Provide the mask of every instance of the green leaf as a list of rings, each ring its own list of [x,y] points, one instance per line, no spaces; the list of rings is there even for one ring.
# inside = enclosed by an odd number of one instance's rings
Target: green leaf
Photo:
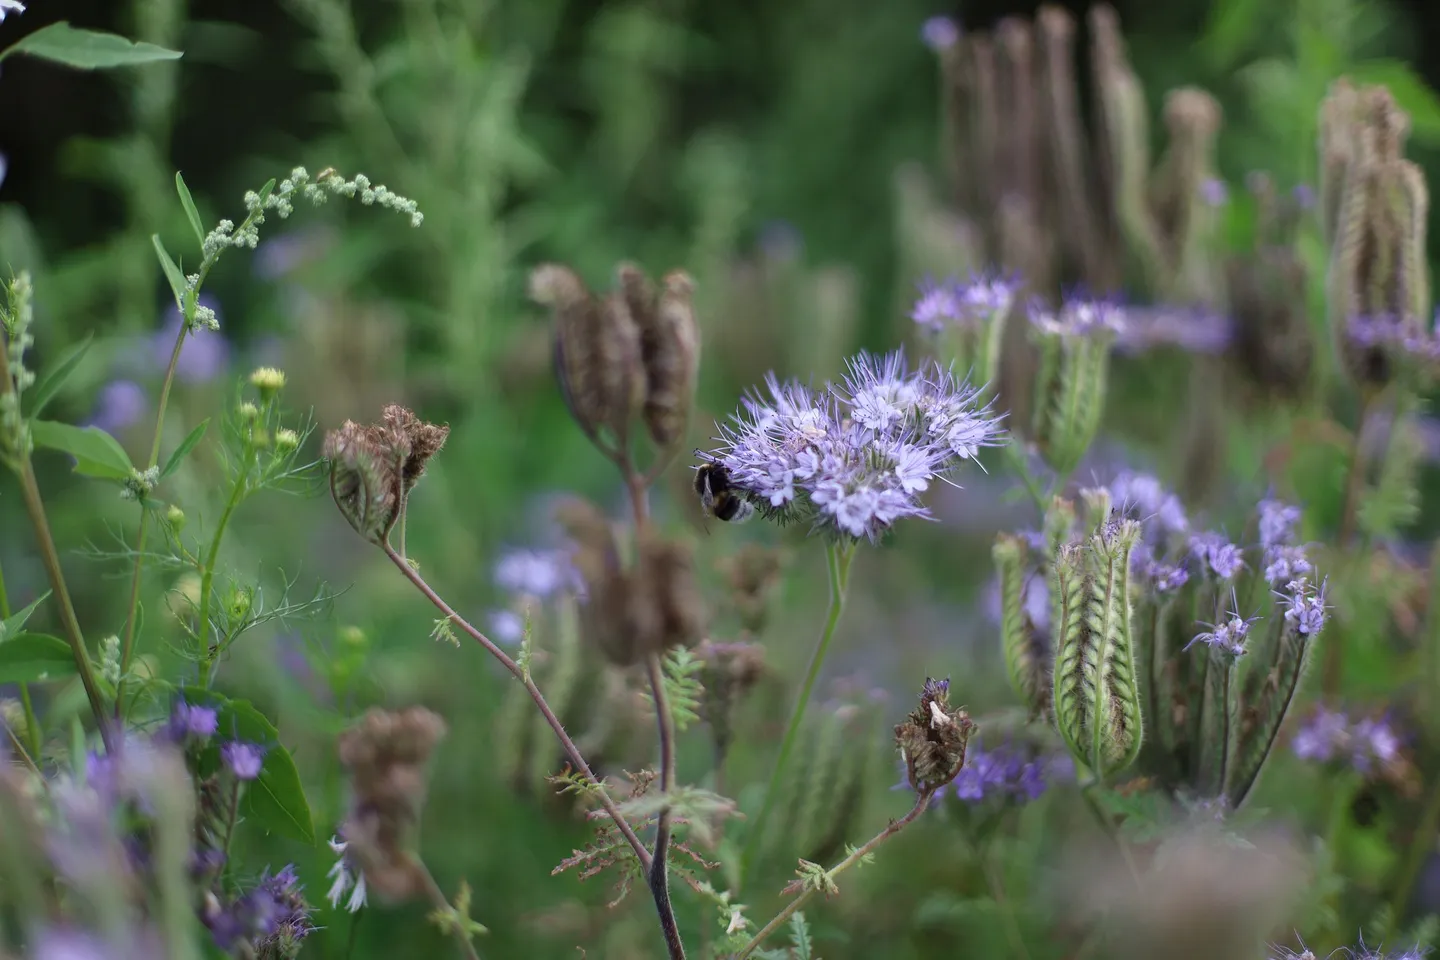
[[[93,426],[83,428],[54,421],[34,421],[31,426],[32,436],[37,446],[68,453],[78,460],[74,471],[82,475],[111,480],[128,480],[135,470],[128,456],[117,440],[105,431]]]
[[[70,646],[59,638],[45,634],[22,632],[0,644],[0,683],[34,682],[73,676],[79,671]]]
[[[55,365],[40,380],[34,391],[29,415],[33,417],[39,415],[47,404],[59,391],[87,352],[92,342],[93,335],[87,335],[83,341],[68,348],[61,356]]]
[[[1263,0],[1216,0],[1211,5],[1207,23],[1199,45],[1206,54],[1212,66],[1222,70],[1233,67],[1264,29]]]
[[[188,286],[186,279],[181,271],[166,251],[158,235],[152,235],[152,241],[163,271],[171,288],[178,308],[184,311],[184,299]]]
[[[114,34],[71,27],[68,22],[60,21],[30,34],[0,54],[0,59],[15,53],[21,53],[80,69],[94,69],[133,65],[181,58],[182,53],[144,42],[137,43]]]
[[[279,741],[278,731],[250,702],[242,700],[230,700],[203,688],[182,686],[181,692],[188,703],[209,705],[217,710],[219,737],[255,742],[266,748],[260,776],[246,786],[242,807],[245,816],[267,831],[273,831],[313,845],[315,841],[313,821],[293,757]],[[201,758],[201,772],[207,774],[220,768],[219,744],[213,740]]]
[[[166,478],[179,468],[185,458],[204,436],[209,423],[208,418],[193,428],[167,460],[160,474],[160,479]]]
[[[180,172],[176,171],[175,179],[176,189],[187,217],[198,241],[203,245],[206,234],[196,206]]]
[[[15,636],[21,629],[41,603],[50,596],[51,591],[47,590],[33,602],[10,617],[0,622],[0,642],[4,642],[8,638]]]
[[[1411,136],[1414,141],[1426,145],[1440,144],[1440,95],[1421,78],[1410,64],[1400,60],[1378,59],[1361,62],[1345,71],[1358,83],[1383,85],[1389,90],[1399,107],[1409,115],[1411,123]]]

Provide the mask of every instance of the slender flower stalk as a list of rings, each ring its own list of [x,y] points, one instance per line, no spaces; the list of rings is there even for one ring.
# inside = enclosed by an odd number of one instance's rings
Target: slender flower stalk
[[[22,448],[16,452],[16,470],[21,488],[22,500],[35,532],[41,559],[59,606],[61,622],[92,711],[108,751],[112,748],[114,739],[66,582],[52,535],[29,450]],[[0,397],[12,391],[12,377],[9,361],[9,343],[7,338],[0,346]]]
[[[751,829],[742,859],[741,872],[742,880],[762,845],[765,827],[780,797],[780,787],[787,763],[797,741],[807,706],[845,607],[851,566],[856,550],[856,543],[843,544],[829,543],[826,548],[826,561],[830,592],[830,599],[826,622],[812,654],[807,672],[774,765],[762,808]]]

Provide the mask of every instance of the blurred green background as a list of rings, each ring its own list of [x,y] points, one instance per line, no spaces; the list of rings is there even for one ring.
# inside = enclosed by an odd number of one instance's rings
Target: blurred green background
[[[206,222],[242,217],[241,194],[298,165],[364,174],[419,202],[425,225],[339,203],[266,224],[258,252],[227,254],[206,285],[222,328],[191,343],[194,375],[181,383],[167,428],[178,437],[233,396],[233,380],[261,361],[288,371],[287,403],[328,429],[402,401],[453,432],[409,511],[408,552],[459,610],[480,619],[499,604],[490,569],[500,549],[546,541],[553,495],[577,492],[619,512],[623,489],[567,416],[551,381],[547,323],[523,297],[527,268],[546,259],[571,263],[598,287],[619,259],[636,259],[655,274],[682,265],[696,275],[705,347],[695,446],[767,370],[822,379],[857,347],[888,349],[910,338],[904,312],[915,281],[899,258],[897,211],[916,168],[939,180],[938,69],[919,31],[937,13],[983,30],[1005,15],[1033,16],[1035,4],[787,0],[783,2],[390,0],[233,2],[39,0],[0,26],[0,46],[59,18],[185,51],[183,60],[120,73],[79,73],[16,57],[0,73],[0,259],[7,270],[31,269],[37,289],[36,364],[89,333],[98,344],[49,415],[78,422],[114,414],[108,383],[134,381],[146,406],[160,380],[152,356],[169,300],[149,235],[181,249],[189,235],[171,180],[181,170]],[[655,956],[650,908],[641,896],[607,912],[608,888],[548,873],[587,833],[529,774],[556,759],[515,733],[509,687],[479,649],[431,640],[432,613],[316,492],[306,500],[268,495],[247,506],[226,546],[235,576],[306,596],[324,581],[340,595],[316,615],[251,633],[223,669],[220,684],[274,716],[310,787],[318,835],[328,835],[345,808],[332,737],[364,705],[426,703],[449,721],[425,824],[425,853],[442,886],[473,885],[485,956]],[[1187,83],[1210,89],[1224,104],[1220,170],[1237,192],[1249,170],[1266,168],[1283,184],[1314,181],[1316,109],[1328,83],[1345,72],[1388,83],[1413,120],[1412,156],[1433,174],[1440,140],[1440,57],[1440,8],[1423,1],[1356,4],[1345,0],[1180,0],[1117,3],[1131,56],[1157,118],[1164,90]],[[1030,519],[1000,495],[1011,482],[995,470],[943,495],[942,523],[903,530],[882,550],[861,553],[853,601],[828,673],[896,694],[863,731],[879,743],[924,674],[951,675],[974,712],[1011,705],[981,605],[991,531]],[[864,877],[866,909],[821,909],[813,917],[823,956],[931,956],[962,942],[984,956],[994,923],[931,903],[922,891],[946,887],[964,844],[949,834],[919,828],[896,843]],[[43,482],[86,629],[99,637],[123,627],[127,565],[84,555],[115,548],[134,511],[48,461]],[[682,461],[657,491],[654,507],[673,528],[691,530],[706,565],[748,540],[785,544],[791,561],[768,642],[780,678],[802,663],[825,603],[820,551],[759,523],[743,530],[703,528]],[[322,910],[306,957],[426,957],[451,951],[415,906],[350,915]],[[617,765],[646,763],[649,728],[598,681],[576,688],[577,724],[629,731],[603,758]],[[37,595],[43,580],[9,477],[0,478],[0,558],[17,608]],[[252,864],[298,862],[313,900],[321,900],[331,855],[276,838],[244,836]],[[142,650],[169,670],[167,592],[185,585],[153,567],[146,582]],[[871,760],[867,806],[846,838],[857,842],[903,808],[883,746]],[[216,514],[215,467],[201,455],[172,492],[196,524]],[[745,722],[749,739],[774,740],[793,685],[777,680]],[[741,748],[729,773],[733,785],[764,779],[770,753]],[[703,733],[685,740],[680,778],[700,781],[710,769]],[[153,420],[138,415],[117,430],[142,457]],[[681,895],[687,929],[709,928],[696,900]],[[754,893],[758,920],[774,903]]]

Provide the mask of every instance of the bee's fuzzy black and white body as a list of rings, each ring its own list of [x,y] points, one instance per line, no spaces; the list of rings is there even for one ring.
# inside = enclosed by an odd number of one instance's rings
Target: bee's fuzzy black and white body
[[[726,522],[743,522],[754,516],[755,508],[744,491],[739,490],[732,485],[728,469],[719,460],[711,458],[695,469],[694,488],[707,515]]]

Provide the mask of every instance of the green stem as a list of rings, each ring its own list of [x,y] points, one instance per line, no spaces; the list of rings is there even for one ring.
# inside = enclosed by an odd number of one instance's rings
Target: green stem
[[[1365,487],[1366,465],[1363,454],[1364,435],[1371,413],[1378,405],[1379,394],[1366,391],[1361,401],[1358,421],[1354,435],[1348,472],[1344,488],[1344,497],[1338,535],[1338,544],[1343,552],[1348,553],[1353,539],[1360,506]],[[1345,655],[1345,631],[1337,631],[1327,637],[1322,675],[1322,689],[1325,699],[1332,699],[1337,695],[1343,678]],[[1354,565],[1358,558],[1351,556],[1348,561]],[[1397,424],[1392,424],[1391,433]]]
[[[117,722],[124,721],[124,687],[133,657],[135,632],[137,627],[139,596],[142,578],[144,553],[148,529],[149,512],[142,508],[135,543],[129,596],[121,650],[120,673],[116,688],[115,714]],[[147,468],[154,468],[158,463],[168,402],[177,367],[188,330],[187,324],[182,322],[170,357],[157,406],[156,422]]]
[[[812,897],[821,886],[831,887],[835,878],[851,867],[865,859],[878,847],[910,824],[927,809],[934,794],[934,790],[918,792],[914,807],[901,819],[892,821],[878,834],[862,846],[853,850],[839,863],[825,874],[826,884],[809,884],[768,923],[735,955],[734,960],[745,960],[772,934],[778,929]]]
[[[856,544],[850,540],[843,545],[827,544],[826,550],[830,597],[827,620],[812,655],[803,685],[793,711],[774,766],[761,810],[750,832],[742,858],[741,881],[758,853],[764,836],[764,829],[778,799],[784,769],[797,740],[806,708],[844,609],[852,560],[856,552]]]
[[[34,528],[42,562],[59,604],[61,622],[107,753],[113,752],[114,746],[111,728],[91,666],[87,650],[59,560],[29,454],[22,457],[19,464],[22,498]]]
[[[209,615],[213,590],[213,580],[220,547],[228,522],[243,497],[248,471],[248,465],[237,477],[212,539],[202,574],[200,593],[200,606],[197,624],[198,638],[202,646],[200,663],[199,686],[208,689],[215,659],[218,654],[218,643],[213,650],[209,640]]]
[[[42,741],[36,716],[33,707],[28,683],[20,682],[19,687],[25,717],[30,751],[33,755],[35,763],[41,756]],[[8,619],[12,614],[2,567],[0,569],[0,620]]]
[[[999,866],[987,850],[982,848],[978,852],[992,897],[999,909],[1005,926],[1007,936],[1011,943],[1012,955],[1020,960],[1029,960],[1029,954],[1024,944],[1022,932],[1011,901],[1006,894],[1004,887],[1003,876]]]
[[[1042,491],[1035,479],[1030,473],[1024,461],[1024,455],[1020,451],[1016,441],[1012,440],[1004,449],[1014,471],[1022,481],[1027,491],[1043,517],[1049,506],[1051,498]]]
[[[1140,872],[1132,852],[1114,822],[1100,806],[1093,793],[1094,789],[1099,785],[1097,781],[1092,781],[1081,788],[1081,793],[1088,808],[1101,828],[1117,847],[1132,877],[1138,885],[1142,882]]]

